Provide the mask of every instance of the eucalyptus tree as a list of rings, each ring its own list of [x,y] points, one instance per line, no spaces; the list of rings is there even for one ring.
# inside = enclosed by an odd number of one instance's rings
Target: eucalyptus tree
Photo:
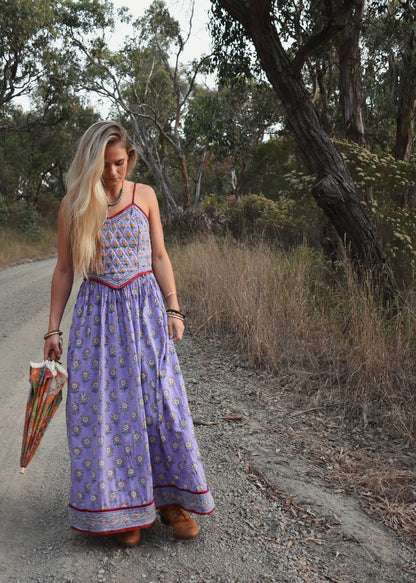
[[[412,0],[369,0],[363,40],[366,52],[366,67],[363,79],[367,100],[367,117],[373,120],[373,130],[383,148],[391,148],[397,160],[409,159],[413,150],[416,95],[416,6]],[[380,129],[385,132],[380,134]],[[393,148],[390,142],[394,142]]]
[[[133,21],[126,12],[123,17],[133,25],[133,36],[124,38],[122,45],[117,51],[111,49],[104,35],[100,37],[96,35],[84,36],[72,27],[68,29],[66,42],[78,50],[76,68],[79,86],[112,104],[113,111],[129,125],[140,157],[150,170],[163,196],[165,210],[168,214],[176,212],[178,205],[173,192],[171,174],[176,170],[180,176],[182,188],[182,207],[187,208],[191,201],[191,192],[187,156],[189,145],[183,134],[183,119],[194,91],[198,74],[203,70],[206,59],[202,57],[186,66],[181,63],[188,36],[183,35],[178,22],[171,16],[163,0],[155,0],[145,12],[144,16]]]
[[[344,29],[350,21],[355,0],[342,0],[323,4],[322,23],[300,46],[295,44],[289,49],[284,47],[276,23],[279,3],[272,0],[249,0],[242,2],[235,0],[213,0],[214,31],[217,49],[220,54],[224,45],[234,41],[240,49],[248,45],[254,47],[260,65],[285,108],[287,123],[303,155],[307,168],[316,178],[312,191],[313,196],[333,225],[359,268],[368,268],[382,281],[389,295],[394,293],[395,288],[393,274],[388,266],[386,258],[373,226],[360,203],[354,183],[342,156],[321,125],[303,79],[302,72],[307,58],[321,47],[333,42],[337,34]]]
[[[96,2],[55,2],[44,0],[9,0],[0,4],[0,145],[2,164],[0,170],[0,193],[10,206],[17,200],[36,205],[42,195],[48,194],[58,198],[62,197],[65,191],[64,177],[71,157],[74,138],[97,118],[84,99],[76,93],[76,84],[70,64],[72,51],[65,50],[61,35],[68,27],[92,30],[102,22]],[[77,18],[67,18],[76,8],[78,12]]]
[[[276,131],[276,124],[281,121],[282,111],[276,96],[268,84],[240,77],[230,83],[214,89],[201,91],[190,103],[186,117],[185,126],[185,133],[194,144],[194,150],[205,152],[218,163],[224,164],[229,170],[228,174],[231,193],[239,198],[244,173],[256,147],[265,139],[266,135]],[[195,202],[199,201],[196,196]]]
[[[52,3],[46,0],[9,0],[0,2],[0,108],[14,99],[29,95],[44,72],[44,65],[43,56],[53,38],[53,28],[56,21]]]

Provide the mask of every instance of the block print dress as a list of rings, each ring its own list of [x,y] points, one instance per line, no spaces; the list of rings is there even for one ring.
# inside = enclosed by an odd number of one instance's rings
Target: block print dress
[[[169,504],[177,504],[194,513],[205,514],[212,512],[214,503],[206,481],[187,400],[184,384],[173,341],[168,337],[167,318],[161,291],[152,270],[151,248],[148,219],[144,212],[135,204],[133,195],[133,203],[113,217],[107,219],[103,227],[103,274],[91,274],[81,285],[74,310],[68,349],[68,374],[67,427],[71,461],[71,486],[69,509],[69,522],[74,529],[95,534],[106,534],[151,525],[156,519],[156,508]]]

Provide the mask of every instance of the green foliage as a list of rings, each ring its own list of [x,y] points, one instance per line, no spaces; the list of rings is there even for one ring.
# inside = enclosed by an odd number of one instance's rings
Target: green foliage
[[[41,229],[39,225],[40,221],[40,215],[34,206],[23,199],[20,199],[12,205],[12,218],[11,222],[13,227],[28,237],[35,242],[39,241],[41,236]]]
[[[252,153],[251,158],[244,176],[241,188],[241,193],[246,194],[253,192],[261,192],[268,198],[275,200],[283,193],[290,197],[297,199],[310,194],[310,179],[301,192],[298,185],[293,183],[292,174],[296,177],[303,168],[294,139],[282,131],[281,134],[259,144]]]
[[[27,95],[35,85],[37,79],[43,68],[42,56],[53,36],[54,25],[54,18],[51,2],[44,0],[9,0],[0,3],[0,106],[11,101],[17,95]]]
[[[282,113],[274,93],[267,84],[251,82],[241,79],[226,87],[222,87],[216,90],[197,92],[190,103],[185,120],[184,132],[188,140],[194,142],[194,151],[208,150],[210,158],[217,160],[228,170],[228,193],[238,194],[241,190],[246,167],[250,162],[258,146],[263,140],[267,132],[272,132],[281,119]]]
[[[406,280],[412,279],[416,271],[416,160],[414,156],[408,161],[397,160],[389,154],[369,152],[368,150],[350,142],[336,142],[345,158],[358,190],[364,200],[366,192],[370,189],[374,199],[367,202],[363,202],[369,215],[374,221],[386,252],[391,260],[397,276]]]
[[[71,104],[67,103],[65,107],[65,111],[61,110],[61,116],[58,121],[53,114],[47,116],[42,124],[39,119],[31,121],[39,110],[35,110],[30,114],[26,114],[17,109],[13,111],[9,108],[9,115],[3,117],[3,122],[13,127],[27,127],[26,131],[0,131],[0,156],[2,160],[0,167],[0,192],[8,201],[12,202],[22,198],[36,206],[41,196],[48,194],[60,200],[65,194],[65,175],[71,161],[76,140],[80,135],[98,117],[89,109],[83,109],[80,105],[78,100],[74,99]]]
[[[48,192],[47,193],[41,194],[38,198],[36,206],[37,213],[38,213],[40,222],[47,227],[52,228],[57,228],[59,208],[60,206],[60,200],[55,197],[52,193]]]
[[[248,194],[239,199],[233,196],[228,197],[221,203],[214,194],[206,197],[202,200],[202,207],[215,224],[227,225],[227,229],[236,238],[248,238],[261,239],[288,244],[302,241],[305,236],[312,233],[312,229],[318,230],[318,224],[313,221],[308,213],[304,213],[294,199],[284,195],[275,200],[268,199],[264,195]]]
[[[251,42],[247,39],[244,29],[240,23],[230,17],[228,13],[221,5],[220,0],[211,0],[211,11],[212,17],[209,24],[210,32],[213,42],[214,59],[212,61],[213,71],[217,73],[221,84],[225,85],[231,80],[241,77],[249,79],[253,77],[253,71],[256,75],[260,73],[260,66],[257,59]]]
[[[415,164],[416,158],[409,161],[396,160],[392,155],[382,152],[372,152],[352,142],[342,141],[335,141],[347,162],[357,187],[360,192],[364,195],[366,188],[373,187],[378,197],[396,199],[397,202],[400,198],[400,194],[406,189],[414,185],[416,181],[416,168]]]
[[[280,197],[278,201],[273,201],[261,195],[250,194],[245,196],[238,200],[234,197],[227,198],[227,216],[230,221],[230,227],[233,234],[238,237],[255,235],[256,236],[261,236],[267,239],[278,239],[283,231],[287,232],[294,231],[296,227],[296,220],[294,214],[294,201],[284,197]]]
[[[0,227],[4,226],[7,224],[9,216],[9,212],[6,199],[3,195],[0,194]]]

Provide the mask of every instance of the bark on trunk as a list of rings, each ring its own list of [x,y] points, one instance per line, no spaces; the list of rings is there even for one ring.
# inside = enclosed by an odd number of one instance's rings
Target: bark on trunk
[[[195,191],[193,206],[196,207],[198,206],[200,199],[201,190],[201,186],[203,170],[205,162],[207,155],[207,148],[205,148],[201,156],[198,168],[196,180]]]
[[[401,73],[399,105],[396,128],[396,141],[394,153],[395,158],[399,160],[407,160],[411,157],[414,135],[414,122],[416,99],[416,46],[415,35],[412,33],[406,45],[406,52],[403,58]]]
[[[242,178],[247,165],[247,163],[243,162],[242,166],[238,174],[236,173],[234,188],[234,196],[238,199],[242,198],[241,197],[241,188]]]
[[[340,72],[339,77],[340,100],[344,124],[345,138],[362,146],[367,146],[365,135],[365,130],[362,103],[361,87],[360,64],[360,53],[359,40],[361,31],[363,8],[364,10],[364,0],[356,0],[354,4],[353,23],[347,32],[343,37],[338,49],[339,65]]]
[[[182,152],[179,156],[180,169],[182,181],[182,189],[183,209],[185,210],[189,208],[191,203],[190,198],[189,180],[189,176],[187,167],[186,160],[184,153]]]
[[[398,160],[407,160],[411,158],[414,133],[414,119],[416,99],[416,90],[412,95],[408,95],[405,103],[401,103],[397,120],[396,141],[394,156]]]
[[[149,153],[143,160],[153,175],[159,187],[163,200],[163,211],[166,216],[172,216],[177,210],[177,205],[173,197],[168,174],[165,170],[166,162],[156,161],[152,155]]]
[[[371,269],[383,282],[390,299],[395,293],[394,277],[389,267],[374,228],[365,213],[360,202],[351,177],[341,154],[320,125],[316,112],[300,76],[299,67],[292,67],[279,38],[271,16],[271,0],[247,0],[243,2],[236,0],[219,0],[224,9],[243,26],[247,34],[252,40],[264,71],[286,109],[288,124],[302,152],[311,172],[316,175],[317,181],[313,188],[313,196],[333,224],[355,263],[361,269]]]

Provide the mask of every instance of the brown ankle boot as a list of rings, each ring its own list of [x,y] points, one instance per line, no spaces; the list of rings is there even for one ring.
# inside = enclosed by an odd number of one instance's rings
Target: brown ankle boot
[[[176,536],[187,539],[196,537],[199,533],[199,528],[195,521],[194,521],[184,509],[177,505],[172,504],[160,508],[160,515],[163,523],[171,525]]]
[[[141,529],[137,527],[137,529],[116,533],[116,539],[120,545],[132,546],[139,542],[141,533]]]

